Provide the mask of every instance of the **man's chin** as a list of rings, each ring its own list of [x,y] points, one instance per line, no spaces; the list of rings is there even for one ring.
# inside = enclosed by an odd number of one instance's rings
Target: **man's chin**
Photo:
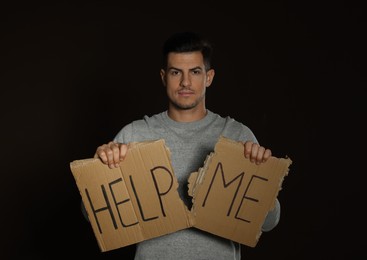
[[[193,106],[193,104],[189,105],[185,104],[175,104],[175,106],[177,109],[184,110],[189,110],[194,108],[196,107],[195,103]]]
[[[191,104],[186,103],[182,103],[172,102],[173,106],[177,109],[184,110],[189,110],[195,108],[197,105],[197,103],[189,103]]]

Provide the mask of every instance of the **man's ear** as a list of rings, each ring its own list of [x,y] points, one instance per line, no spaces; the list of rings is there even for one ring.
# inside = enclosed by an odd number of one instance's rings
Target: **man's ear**
[[[166,70],[162,69],[160,70],[160,74],[162,82],[163,85],[166,86],[165,71]]]
[[[211,69],[207,71],[206,87],[208,87],[212,84],[215,74],[215,70],[213,69]]]

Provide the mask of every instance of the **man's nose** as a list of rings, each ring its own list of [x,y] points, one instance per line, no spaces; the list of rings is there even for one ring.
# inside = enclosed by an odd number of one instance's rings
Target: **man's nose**
[[[191,79],[189,74],[187,74],[183,73],[182,76],[181,81],[181,85],[185,87],[190,86],[191,84]]]

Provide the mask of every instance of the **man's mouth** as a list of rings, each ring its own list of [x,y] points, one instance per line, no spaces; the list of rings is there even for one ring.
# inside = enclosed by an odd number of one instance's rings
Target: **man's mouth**
[[[178,91],[178,94],[181,96],[190,96],[194,94],[194,91],[190,90],[182,90]]]

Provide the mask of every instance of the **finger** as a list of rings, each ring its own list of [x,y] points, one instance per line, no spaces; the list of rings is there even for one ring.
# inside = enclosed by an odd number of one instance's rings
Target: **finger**
[[[105,151],[106,145],[102,145],[98,147],[94,156],[94,158],[100,158],[103,163],[108,164],[108,160],[107,155]]]
[[[119,159],[121,161],[123,161],[126,156],[128,148],[129,147],[125,144],[121,144],[120,147],[120,152],[119,156],[120,154]]]
[[[256,164],[260,164],[263,160],[263,157],[265,152],[265,148],[261,146],[258,146],[258,151],[256,156],[255,159]]]
[[[255,143],[253,143],[251,147],[250,160],[250,161],[254,163],[257,159],[259,149],[259,145]]]
[[[263,159],[262,162],[266,162],[272,155],[272,153],[270,149],[266,149],[264,153]]]
[[[253,142],[249,141],[246,141],[244,144],[244,154],[245,158],[249,159],[251,155],[252,146]]]
[[[107,152],[108,158],[108,163],[110,167],[110,168],[114,168],[118,167],[120,160],[120,144],[113,142],[109,142],[108,145],[109,148]]]

